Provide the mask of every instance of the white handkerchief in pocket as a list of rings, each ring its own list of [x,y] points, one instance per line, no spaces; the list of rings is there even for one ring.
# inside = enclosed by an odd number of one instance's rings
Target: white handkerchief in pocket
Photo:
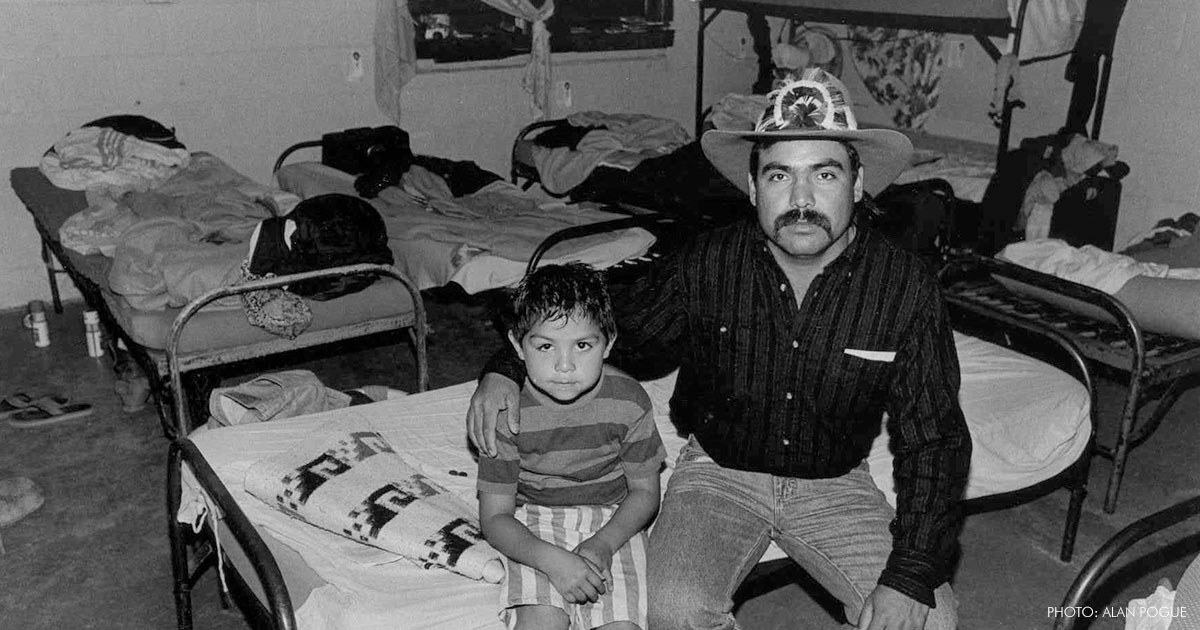
[[[893,362],[897,353],[893,351],[876,351],[852,349],[848,348],[844,350],[846,354],[870,361],[889,362]]]

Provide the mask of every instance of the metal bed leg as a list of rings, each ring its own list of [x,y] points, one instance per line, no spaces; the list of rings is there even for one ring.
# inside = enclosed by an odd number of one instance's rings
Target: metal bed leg
[[[47,271],[49,283],[51,291],[54,310],[55,314],[63,314],[63,308],[59,289],[57,279],[58,270],[54,266],[54,257],[44,238],[41,242],[41,256]]]
[[[173,440],[169,447],[167,470],[167,508],[168,528],[173,580],[173,590],[178,630],[192,630],[191,584],[188,566],[188,550],[180,524],[176,518],[181,498],[181,485],[180,481],[182,461],[179,446]]]
[[[1117,443],[1113,453],[1113,467],[1109,477],[1103,509],[1105,513],[1110,514],[1114,513],[1121,483],[1129,450],[1127,424],[1133,424],[1127,412],[1126,417],[1122,419],[1122,429],[1117,439]]]
[[[1110,514],[1115,512],[1116,504],[1131,444],[1130,438],[1136,419],[1141,393],[1141,383],[1140,374],[1134,372],[1131,376],[1126,401],[1123,409],[1119,431],[1112,454],[1113,467],[1110,473],[1103,509],[1105,513]]]
[[[1094,430],[1093,437],[1077,464],[1074,484],[1070,489],[1070,496],[1069,505],[1060,552],[1060,560],[1065,563],[1069,563],[1072,557],[1082,512],[1083,503],[1088,493],[1088,485],[1094,442]]]
[[[1152,412],[1141,422],[1135,426],[1129,439],[1131,449],[1139,445],[1151,436],[1157,428],[1188,386],[1185,386],[1185,379],[1181,377],[1171,382],[1159,398]]]
[[[427,390],[429,381],[426,348],[426,340],[425,335],[421,335],[416,331],[415,326],[407,328],[407,333],[413,345],[414,351],[416,356],[417,370],[418,391],[422,392]],[[425,326],[425,324],[423,320],[417,322],[416,326]]]
[[[1113,462],[1113,469],[1110,476],[1104,507],[1106,514],[1114,512],[1129,452],[1149,437],[1159,425],[1185,390],[1183,378],[1178,378],[1169,384],[1158,400],[1154,408],[1139,426],[1137,419],[1142,403],[1140,381],[1138,385],[1131,384],[1131,391],[1127,400],[1115,448],[1110,452]]]
[[[697,138],[701,135],[703,127],[703,97],[704,75],[705,43],[705,35],[707,26],[712,22],[721,11],[719,8],[712,11],[712,13],[706,16],[706,10],[703,0],[697,3],[699,23],[697,31],[695,88],[694,119],[695,134]]]

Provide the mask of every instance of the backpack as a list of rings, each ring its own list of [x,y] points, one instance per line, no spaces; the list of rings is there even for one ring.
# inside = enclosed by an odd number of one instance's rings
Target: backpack
[[[878,211],[869,224],[898,246],[926,257],[936,258],[948,247],[953,246],[956,199],[951,185],[943,179],[929,179],[910,183],[889,186],[874,198]]]

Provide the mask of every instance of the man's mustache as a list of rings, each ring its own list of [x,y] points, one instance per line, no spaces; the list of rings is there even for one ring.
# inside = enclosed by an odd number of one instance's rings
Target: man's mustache
[[[831,235],[832,235],[832,222],[826,215],[814,209],[808,209],[792,208],[777,217],[774,223],[775,232],[779,233],[783,228],[793,224],[802,222],[819,227]]]

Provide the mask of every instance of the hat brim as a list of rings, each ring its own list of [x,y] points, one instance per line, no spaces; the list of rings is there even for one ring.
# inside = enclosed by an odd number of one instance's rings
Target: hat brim
[[[857,130],[763,131],[710,130],[701,137],[702,151],[718,171],[737,187],[748,194],[749,157],[754,143],[761,140],[842,140],[851,143],[858,152],[864,173],[864,190],[873,197],[891,184],[908,165],[913,151],[912,143],[903,133],[889,129],[855,129]]]

